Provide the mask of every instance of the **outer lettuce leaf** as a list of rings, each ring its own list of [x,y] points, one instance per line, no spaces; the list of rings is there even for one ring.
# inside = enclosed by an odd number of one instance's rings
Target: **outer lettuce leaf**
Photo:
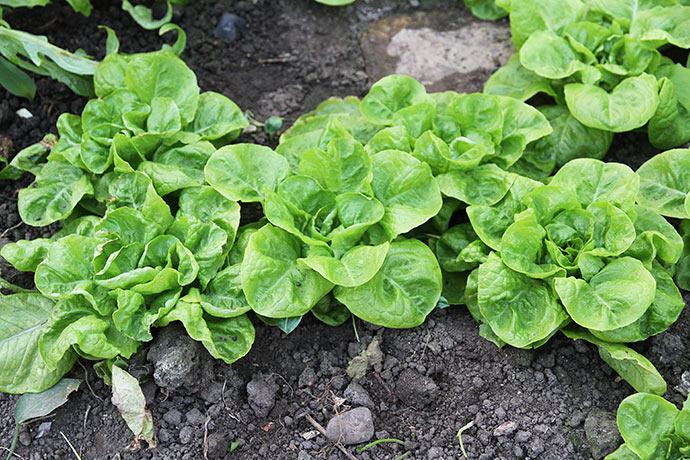
[[[93,260],[98,242],[95,238],[85,237],[76,234],[67,236],[53,243],[49,250],[47,258],[37,266],[35,277],[36,287],[46,296],[57,298],[66,298],[75,294],[84,294],[92,300],[94,296],[90,294],[94,288],[93,279],[94,275]]]
[[[22,240],[4,245],[0,251],[0,255],[13,265],[17,270],[35,272],[38,265],[47,257],[52,241],[44,238],[39,238],[32,240]]]
[[[68,351],[50,367],[44,361],[39,352],[38,345],[40,337],[54,305],[53,301],[37,293],[33,294],[26,293],[0,297],[0,320],[3,326],[0,330],[0,391],[11,393],[34,393],[43,391],[51,387],[60,380],[65,373],[69,371],[76,360],[76,353]]]
[[[516,48],[520,49],[534,31],[551,30],[558,34],[568,25],[583,20],[586,13],[586,5],[581,0],[546,0],[538,2],[531,0],[512,0],[509,7],[510,15],[511,35]]]
[[[571,161],[562,167],[551,180],[550,185],[564,188],[574,193],[583,207],[599,201],[607,202],[627,212],[632,210],[638,191],[640,180],[637,174],[625,165],[617,163],[606,163],[592,159],[577,159]]]
[[[640,205],[648,207],[660,214],[667,217],[684,218],[690,217],[690,199],[688,194],[690,190],[690,149],[676,149],[661,153],[645,162],[637,171],[641,179],[639,194],[637,200]]]
[[[181,301],[173,310],[160,320],[158,325],[163,326],[168,324],[172,321],[181,321],[191,338],[201,342],[213,357],[224,361],[230,364],[244,356],[248,353],[254,341],[255,335],[254,327],[246,315],[242,315],[229,318],[218,318],[205,314],[200,305]]]
[[[305,151],[299,164],[299,174],[312,177],[317,180],[324,189],[337,193],[358,192],[367,190],[372,178],[372,169],[371,160],[360,143],[353,139],[343,138],[335,138],[328,143],[327,152],[316,148]]]
[[[566,107],[555,105],[551,106],[542,106],[538,108],[546,117],[553,129],[552,134],[548,137],[528,145],[527,150],[532,149],[555,156],[555,166],[560,167],[572,160],[579,158],[585,158],[602,159],[609,149],[613,139],[613,133],[603,130],[588,127],[579,122],[569,111]]]
[[[589,84],[577,83],[572,83],[565,85],[565,97],[567,106],[575,118],[586,126],[593,128],[615,132],[626,132],[640,127],[646,124],[656,112],[659,101],[657,82],[654,76],[647,74],[642,74],[634,77],[628,77],[615,87],[610,93],[600,87]]]
[[[61,301],[56,304],[46,325],[44,332],[40,338],[39,347],[41,355],[50,368],[56,368],[74,345],[79,353],[93,359],[110,359],[119,356],[127,359],[137,351],[140,342],[131,339],[122,334],[115,326],[111,317],[115,305],[101,305],[102,312],[96,311],[88,300],[81,296],[77,295]]]
[[[386,125],[392,123],[394,114],[400,110],[419,103],[426,102],[429,100],[424,86],[411,77],[403,75],[391,75],[383,78],[373,85],[366,97],[362,100],[361,111],[364,116],[374,123]]]
[[[442,274],[435,257],[429,248],[418,240],[405,240],[392,243],[382,267],[372,279],[363,285],[355,287],[336,287],[334,292],[336,299],[344,304],[354,315],[374,324],[392,328],[401,328],[414,327],[423,323],[426,317],[435,307],[440,297],[442,288]]]
[[[495,334],[503,341],[516,347],[524,348],[537,344],[549,337],[565,323],[569,318],[549,284],[541,280],[530,278],[507,267],[496,254],[492,253],[478,269],[478,293],[477,300],[480,313]]]
[[[243,289],[249,303],[256,312],[266,317],[281,318],[300,316],[306,313],[327,293],[333,288],[333,284],[311,269],[300,268],[296,261],[303,256],[301,242],[295,237],[281,229],[268,224],[251,236],[246,249],[241,271]]]
[[[233,140],[238,136],[242,129],[248,126],[248,122],[241,110],[236,104],[224,95],[213,92],[205,92],[200,95],[199,102],[195,117],[191,124],[192,130],[204,140],[213,140],[221,138],[228,141]]]
[[[492,95],[498,95],[510,97],[525,101],[538,94],[543,93],[555,97],[556,93],[552,87],[550,80],[540,76],[526,68],[520,63],[520,55],[519,53],[512,56],[506,64],[489,77],[483,89],[484,93]]]
[[[678,65],[684,75],[679,75],[679,81],[682,77],[682,82],[665,77],[660,80],[659,105],[656,112],[649,122],[648,133],[650,142],[657,148],[670,148],[681,145],[690,140],[690,100],[681,100],[682,94],[677,94],[676,87],[680,92],[683,86],[690,84],[690,71]]]
[[[653,303],[638,320],[624,327],[608,331],[589,331],[596,337],[607,342],[624,343],[641,341],[666,330],[677,320],[685,305],[683,298],[670,275],[656,262],[651,271],[656,283],[656,291]]]
[[[584,63],[580,61],[577,52],[566,39],[557,35],[551,30],[542,30],[532,33],[520,50],[520,63],[527,69],[542,77],[555,80],[569,77],[586,67]]]
[[[280,182],[288,176],[290,170],[286,159],[269,148],[251,144],[239,144],[224,147],[215,152],[208,162],[205,168],[205,177],[209,184],[228,199],[235,201],[253,202],[263,200],[265,186],[270,190],[275,190]]]
[[[615,329],[628,325],[639,319],[650,306],[654,300],[656,285],[656,281],[649,271],[636,259],[628,257],[623,257],[614,260],[608,264],[588,282],[571,277],[565,278],[557,278],[554,282],[554,288],[573,320],[579,324],[590,329],[603,331]]]
[[[496,20],[506,16],[508,12],[496,4],[494,0],[464,0],[465,6],[471,10],[472,14],[482,19],[491,20]]]
[[[630,30],[631,34],[644,40],[653,42],[657,46],[667,43],[671,44],[680,48],[686,49],[690,48],[690,34],[688,31],[687,25],[690,20],[690,6],[673,5],[665,8],[652,8],[642,11],[636,15],[632,22]]]
[[[132,55],[128,59],[124,80],[128,88],[136,93],[143,102],[150,104],[154,98],[161,97],[171,98],[179,110],[182,123],[187,124],[194,120],[199,102],[199,90],[195,74],[182,61],[170,51],[162,50],[154,53]]]
[[[640,393],[628,397],[621,404],[618,409],[617,419],[619,428],[627,447],[642,459],[664,458],[669,450],[669,436],[673,431],[673,425],[680,415],[680,411],[671,403],[656,395]]]
[[[87,195],[93,195],[93,187],[87,175],[81,170],[67,163],[57,162],[49,162],[41,171],[34,182],[35,186],[20,190],[18,198],[18,204],[20,216],[25,223],[34,226],[45,226],[56,221],[64,219],[69,216],[82,198]]]

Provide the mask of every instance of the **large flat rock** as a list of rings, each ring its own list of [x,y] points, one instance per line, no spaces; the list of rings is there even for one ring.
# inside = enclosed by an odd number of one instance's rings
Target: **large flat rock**
[[[470,92],[481,91],[485,81],[497,68],[504,64],[515,51],[511,42],[509,25],[505,20],[496,22],[484,21],[471,17],[454,18],[442,12],[421,12],[415,14],[393,16],[371,24],[362,35],[361,43],[369,76],[374,81],[393,73],[407,74],[425,84],[430,91],[454,90],[460,92]]]

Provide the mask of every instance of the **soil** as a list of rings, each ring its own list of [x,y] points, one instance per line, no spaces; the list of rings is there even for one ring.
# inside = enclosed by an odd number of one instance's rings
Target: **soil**
[[[157,427],[158,448],[127,451],[133,437],[110,401],[110,391],[85,361],[70,374],[87,382],[51,418],[51,430],[38,438],[38,421],[22,427],[17,454],[27,460],[75,458],[67,439],[84,460],[138,459],[185,460],[209,458],[244,459],[399,459],[459,459],[464,454],[456,433],[467,424],[461,439],[469,459],[583,460],[602,457],[617,446],[616,433],[605,435],[619,402],[634,391],[598,358],[596,348],[558,336],[537,350],[500,349],[479,337],[477,325],[463,307],[435,311],[424,325],[411,330],[385,330],[357,321],[333,329],[309,317],[289,336],[258,323],[256,342],[248,356],[229,367],[202,352],[196,382],[173,392],[156,387],[145,357],[148,347],[130,363],[130,372],[139,376]],[[233,2],[197,1],[175,11],[175,20],[189,35],[184,57],[197,75],[202,89],[224,93],[261,121],[272,115],[285,116],[285,126],[329,96],[364,95],[377,76],[370,75],[360,39],[373,22],[425,11],[466,19],[469,15],[460,2],[364,0],[343,8],[329,8],[309,0],[240,0]],[[70,49],[82,48],[90,55],[102,58],[106,36],[95,25],[106,24],[118,32],[124,53],[157,49],[164,39],[141,29],[113,2],[97,1],[90,19],[75,14],[62,2],[7,17],[14,28],[45,35],[57,45]],[[79,113],[86,101],[56,82],[39,77],[37,97],[32,103],[0,92],[0,153],[8,158],[54,129],[56,117],[63,112]],[[688,367],[687,347],[690,342],[690,314],[686,311],[670,330],[637,347],[656,365],[670,386],[667,398],[679,403],[687,392],[680,377]],[[405,443],[381,443],[361,453],[348,446],[349,458],[317,432],[308,417],[325,427],[334,415],[356,405],[369,405],[374,417],[375,439],[395,438]],[[31,180],[0,183],[0,243],[51,235],[55,228],[38,229],[21,224],[16,209],[16,192]],[[655,153],[642,134],[617,136],[609,160],[625,162],[634,168]],[[349,363],[377,337],[383,356],[381,363],[368,369],[355,396],[343,397],[352,380],[346,372]],[[247,27],[236,41],[228,45],[214,37],[213,31],[223,11],[245,18]],[[16,396],[0,394],[0,447],[9,446],[14,426],[12,414]],[[30,288],[33,280],[0,261],[0,277]],[[248,396],[248,383],[266,389],[261,395]],[[14,115],[23,106],[35,116],[26,120]],[[271,144],[262,133],[244,140]],[[604,432],[590,446],[586,433]],[[469,83],[478,90],[477,78],[487,78],[474,73]],[[260,396],[263,410],[255,404]]]

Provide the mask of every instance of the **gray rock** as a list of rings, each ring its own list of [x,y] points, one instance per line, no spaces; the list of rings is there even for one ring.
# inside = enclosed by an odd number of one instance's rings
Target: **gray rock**
[[[313,457],[307,452],[302,450],[302,451],[299,452],[297,460],[313,460]]]
[[[500,64],[504,64],[514,52],[508,23],[483,21],[476,19],[464,20],[460,22],[449,21],[448,15],[437,12],[426,12],[385,18],[370,24],[362,36],[361,44],[369,76],[375,80],[392,73],[400,73],[412,76],[435,91],[450,89],[466,92],[481,91],[481,86],[473,85],[472,80],[484,81]]]
[[[684,354],[686,349],[681,338],[677,335],[667,332],[666,333],[655,336],[651,339],[652,345],[651,352],[658,356],[658,361],[665,365],[678,364],[684,360]]]
[[[544,452],[545,448],[543,440],[537,437],[531,441],[528,447],[528,451],[530,456],[535,457],[539,456],[540,454]]]
[[[316,380],[316,374],[313,368],[307,366],[300,375],[298,380],[298,384],[300,388],[313,386]]]
[[[226,456],[228,447],[228,442],[224,435],[219,432],[210,434],[207,438],[207,447],[208,445],[207,454],[208,458],[214,459],[215,458],[223,458]]]
[[[214,31],[214,36],[227,43],[231,43],[240,37],[242,32],[247,27],[247,21],[239,16],[225,12],[222,16]]]
[[[275,404],[275,400],[278,387],[272,379],[259,374],[254,376],[252,380],[247,385],[248,401],[252,409],[257,416],[262,418],[266,418]]]
[[[374,429],[372,413],[367,407],[359,407],[340,414],[330,420],[327,426],[327,438],[333,442],[340,442],[344,445],[349,445],[362,443],[370,440],[374,434]]]
[[[427,457],[430,460],[438,459],[439,458],[443,455],[444,451],[443,447],[435,446],[429,449]]]
[[[206,417],[200,410],[196,408],[192,408],[185,415],[187,423],[197,426],[203,425],[206,421]]]
[[[28,431],[25,427],[26,426],[21,426],[24,428],[20,429],[19,436],[19,443],[24,446],[27,447],[31,445],[31,437]]]
[[[516,431],[518,427],[517,422],[509,421],[502,424],[495,428],[493,432],[493,436],[497,437],[502,436],[506,436],[510,435]]]
[[[158,440],[163,443],[166,443],[173,439],[172,436],[171,431],[168,430],[164,428],[161,428],[158,432]]]
[[[180,442],[183,444],[189,444],[194,438],[194,430],[192,427],[188,426],[184,426],[180,431],[179,436]]]
[[[182,415],[180,411],[176,409],[172,409],[168,411],[163,415],[163,420],[170,425],[174,427],[178,427],[182,421]]]
[[[159,387],[170,389],[177,389],[185,385],[193,386],[200,374],[200,343],[190,338],[181,325],[172,324],[161,331],[147,355],[147,360],[154,364],[154,380]]]
[[[549,353],[545,354],[540,354],[537,359],[537,362],[543,366],[545,368],[553,368],[555,364],[555,357],[552,353]]]
[[[687,397],[690,392],[690,371],[684,371],[681,376],[679,385],[675,386],[676,391],[677,391],[685,397]]]
[[[522,430],[520,432],[519,430],[515,437],[515,442],[519,443],[523,443],[527,441],[531,438],[532,434],[531,432]]]
[[[223,383],[214,383],[200,390],[198,394],[207,404],[211,405],[222,401],[223,393]]]
[[[353,381],[347,387],[344,392],[344,396],[347,400],[350,403],[354,406],[362,406],[371,408],[375,407],[374,403],[371,398],[367,391],[358,383]]]
[[[615,414],[599,409],[596,409],[591,411],[585,420],[584,427],[586,438],[592,454],[595,459],[601,459],[608,454],[612,452],[621,444],[622,440],[616,422],[616,418]]]
[[[532,363],[534,359],[534,351],[527,349],[515,349],[509,351],[509,355],[515,365],[522,367],[529,367]]]
[[[576,410],[571,413],[570,413],[568,419],[567,417],[566,422],[570,427],[574,428],[582,424],[586,417],[584,412],[580,410]]]
[[[406,369],[399,374],[396,386],[396,395],[406,404],[410,406],[420,408],[426,406],[436,399],[438,395],[439,389],[435,382],[430,378],[422,375],[417,371],[410,369]]]

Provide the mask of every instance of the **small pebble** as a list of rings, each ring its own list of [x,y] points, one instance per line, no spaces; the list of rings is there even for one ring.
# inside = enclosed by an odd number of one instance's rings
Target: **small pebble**
[[[340,442],[345,445],[359,444],[370,440],[374,434],[374,427],[372,413],[368,408],[363,407],[359,407],[340,414],[330,420],[326,429],[328,439],[333,442]]]
[[[234,14],[225,12],[222,16],[214,31],[215,37],[227,43],[232,43],[241,36],[242,31],[246,28],[247,24],[246,20]]]

